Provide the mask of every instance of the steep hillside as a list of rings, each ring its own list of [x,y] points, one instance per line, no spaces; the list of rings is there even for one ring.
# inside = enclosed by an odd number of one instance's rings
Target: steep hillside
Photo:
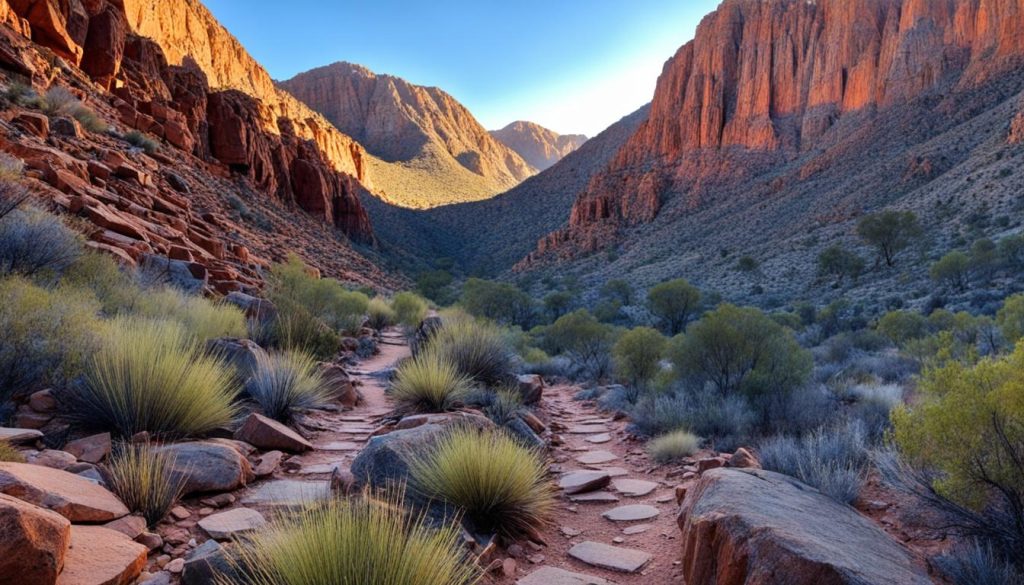
[[[767,0],[727,0],[699,26],[696,37],[667,62],[658,83],[649,118],[576,200],[566,227],[547,236],[518,268],[530,269],[580,257],[611,245],[616,262],[585,258],[573,268],[600,278],[629,273],[646,283],[681,274],[722,290],[806,293],[801,287],[815,280],[815,256],[837,237],[853,246],[852,225],[863,212],[890,206],[916,208],[934,228],[935,250],[954,237],[949,228],[984,207],[989,214],[1015,216],[1017,177],[1003,170],[1020,152],[1006,143],[1006,129],[1018,106],[1024,45],[1018,32],[1024,24],[1024,10],[1014,0]],[[906,282],[927,278],[919,269],[899,280],[878,278],[874,285],[895,293],[906,290]],[[750,275],[735,271],[736,254],[750,254],[760,261],[760,271]],[[953,219],[938,217],[939,204],[954,206]]]
[[[417,86],[397,77],[376,74],[363,67],[346,63],[337,63],[306,72],[280,83],[280,87],[322,114],[344,133],[353,137],[378,159],[369,162],[376,191],[383,199],[402,206],[419,208],[484,199],[513,187],[537,171],[511,149],[491,137],[466,108],[438,88]]]
[[[560,135],[535,123],[524,121],[516,121],[499,130],[489,132],[492,136],[519,154],[529,164],[542,171],[547,169],[572,152],[580,148],[587,139],[585,135]]]
[[[575,197],[595,173],[604,168],[615,154],[646,118],[649,107],[645,106],[614,124],[550,168],[507,192],[486,201],[445,206],[425,211],[415,211],[393,207],[367,195],[362,201],[374,219],[375,229],[384,250],[412,266],[442,258],[453,259],[461,269],[478,274],[497,274],[507,270],[532,249],[538,238],[561,225],[571,209]]]

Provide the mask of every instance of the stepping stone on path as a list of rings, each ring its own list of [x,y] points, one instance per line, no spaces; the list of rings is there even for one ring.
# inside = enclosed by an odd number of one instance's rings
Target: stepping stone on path
[[[621,499],[614,494],[606,491],[596,491],[588,493],[570,496],[570,500],[577,503],[613,503],[617,502]]]
[[[606,443],[612,440],[612,436],[608,433],[600,433],[602,434],[591,435],[584,438],[588,442],[596,444],[601,444]]]
[[[624,528],[622,532],[627,535],[633,535],[642,533],[648,530],[654,526],[651,524],[639,524],[630,526]]]
[[[568,432],[572,434],[596,434],[608,432],[609,429],[604,424],[585,424],[583,425],[574,425],[569,428]]]
[[[656,517],[660,514],[659,510],[653,506],[641,504],[635,504],[616,507],[603,513],[602,516],[611,521],[622,522],[646,520]]]
[[[562,477],[559,482],[559,487],[564,490],[567,495],[579,494],[594,491],[602,488],[606,486],[610,483],[611,477],[608,473],[601,471],[579,471],[569,473]]]
[[[616,455],[607,451],[593,451],[576,457],[576,461],[585,465],[597,465],[612,462],[620,458]]]
[[[554,567],[546,566],[540,568],[523,578],[517,581],[515,585],[612,585],[612,583],[602,578],[568,571]]]
[[[320,445],[316,445],[316,450],[331,451],[357,451],[362,449],[362,445],[358,443],[350,441],[334,441],[336,442],[331,442]]]
[[[341,464],[318,464],[316,465],[312,465],[305,467],[301,467],[298,472],[305,475],[316,474],[326,474],[333,473],[334,469],[341,467]]]
[[[614,479],[614,478],[628,475],[630,472],[624,468],[618,467],[603,467],[598,470],[606,472]]]
[[[206,517],[199,521],[198,525],[212,538],[216,540],[229,540],[236,535],[252,531],[262,527],[267,523],[264,517],[258,511],[246,508],[236,508],[227,511],[214,514]]]
[[[649,481],[626,478],[613,479],[612,484],[615,490],[625,496],[632,497],[641,497],[649,494],[660,486],[659,484]]]
[[[261,485],[241,500],[243,504],[256,505],[281,505],[286,506],[306,504],[328,498],[330,494],[329,481],[319,481],[309,482],[293,480],[274,480]]]
[[[652,555],[643,551],[618,547],[590,541],[585,541],[574,546],[567,552],[570,556],[590,565],[597,567],[628,573],[633,573],[638,571],[651,560]]]

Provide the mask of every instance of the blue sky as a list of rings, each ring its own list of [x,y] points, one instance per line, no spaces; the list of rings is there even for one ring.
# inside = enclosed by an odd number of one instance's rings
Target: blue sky
[[[378,72],[397,75],[417,84],[439,86],[468,107],[486,128],[495,129],[520,118],[536,122],[562,133],[585,133],[591,136],[650,100],[663,63],[691,37],[701,17],[714,9],[719,0],[446,0],[420,1],[376,0],[353,1],[303,0],[204,0],[212,12],[278,80],[335,61],[355,62]]]

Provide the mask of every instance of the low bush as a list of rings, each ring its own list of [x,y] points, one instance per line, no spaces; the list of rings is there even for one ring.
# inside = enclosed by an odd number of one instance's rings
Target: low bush
[[[428,346],[442,359],[454,364],[460,374],[480,383],[491,386],[500,385],[510,379],[515,369],[514,353],[502,331],[496,326],[466,318],[445,319],[443,326],[435,333]]]
[[[322,406],[330,400],[330,393],[319,373],[314,359],[307,354],[297,351],[257,353],[256,368],[252,376],[245,385],[246,392],[259,406],[264,415],[282,422],[290,422],[298,411]]]
[[[25,459],[19,450],[15,448],[9,443],[5,441],[0,441],[0,462],[5,462],[24,463]]]
[[[84,254],[84,248],[81,237],[62,222],[57,216],[31,207],[23,207],[11,211],[0,220],[0,275],[16,274],[39,280],[44,279],[55,280]]]
[[[926,336],[928,332],[927,328],[928,320],[920,313],[908,311],[890,311],[880,318],[876,330],[897,345],[902,346],[909,342]]]
[[[78,98],[69,90],[62,86],[51,86],[38,101],[39,108],[48,116],[59,116],[68,114],[76,107],[80,105]]]
[[[157,451],[147,444],[132,444],[126,443],[117,447],[112,454],[108,463],[102,468],[107,487],[126,505],[131,512],[144,516],[149,526],[153,526],[164,518],[176,504],[183,493],[188,476],[175,472],[176,456],[173,451]]]
[[[816,488],[840,502],[852,503],[859,494],[865,480],[870,460],[867,437],[862,425],[857,421],[843,425],[823,428],[798,438],[791,436],[776,436],[761,443],[757,449],[762,466],[766,469],[792,476]]]
[[[972,540],[957,547],[936,559],[936,564],[943,575],[956,585],[1024,585],[1024,574],[1020,571],[993,547],[976,540]]]
[[[353,334],[361,327],[369,304],[369,298],[361,292],[349,291],[339,282],[333,279],[321,278],[295,255],[291,255],[285,263],[272,265],[267,284],[267,297],[277,305],[279,310],[284,307],[291,312],[306,312],[335,331]]]
[[[217,585],[301,585],[344,584],[409,585],[429,584],[471,585],[479,581],[479,571],[467,558],[461,548],[461,533],[455,524],[428,525],[425,518],[408,515],[397,497],[380,500],[365,497],[331,501],[281,518],[273,524],[250,535],[239,543],[236,565],[239,578],[218,577]]]
[[[742,443],[751,433],[757,417],[743,396],[723,396],[718,393],[687,389],[679,389],[661,394],[649,394],[641,397],[630,411],[633,429],[642,435],[655,436],[683,428],[709,440],[718,450],[728,450]]]
[[[71,116],[77,120],[82,126],[86,130],[93,133],[106,133],[109,129],[109,125],[91,109],[82,105],[80,105],[72,109]]]
[[[611,373],[611,352],[615,339],[615,330],[610,326],[600,322],[584,308],[558,318],[553,324],[546,327],[535,329],[533,333],[544,350],[552,354],[563,354],[571,359],[579,377],[598,381]]]
[[[137,283],[133,272],[121,269],[111,256],[98,252],[86,251],[78,260],[64,271],[62,283],[70,287],[91,291],[99,302],[103,313],[109,317],[130,312],[145,294]]]
[[[651,288],[648,293],[647,300],[648,309],[659,321],[663,329],[668,335],[673,336],[683,332],[686,328],[688,322],[699,310],[701,298],[701,294],[699,290],[684,279],[676,279],[659,284]]]
[[[409,292],[402,292],[395,295],[392,301],[391,305],[398,323],[411,330],[415,329],[426,318],[429,308],[428,303],[424,299],[413,293]]]
[[[470,428],[452,430],[428,449],[423,457],[410,463],[411,485],[425,496],[442,500],[460,508],[478,533],[496,532],[511,538],[531,535],[549,522],[556,502],[554,487],[547,477],[547,463],[541,453],[527,448],[500,431],[480,431]]]
[[[124,135],[124,140],[133,146],[142,150],[147,153],[152,154],[159,150],[160,146],[156,139],[138,130],[133,130]]]
[[[1012,345],[1017,343],[1024,335],[1024,294],[1016,294],[1005,299],[1003,306],[999,310],[996,317],[996,321],[1006,342]]]
[[[100,323],[96,317],[99,307],[91,295],[65,288],[50,290],[37,286],[20,277],[0,278],[0,345],[0,405],[16,394],[26,394],[48,385],[60,386],[79,375],[86,360],[98,347]]]
[[[238,307],[224,302],[215,302],[200,296],[190,295],[172,287],[167,287],[151,291],[147,291],[136,300],[133,307],[133,314],[144,318],[173,320],[181,325],[190,334],[202,341],[224,337],[245,337],[247,333],[245,315]]]
[[[294,303],[277,303],[278,314],[270,325],[262,327],[263,331],[253,331],[266,341],[262,345],[292,351],[301,351],[309,354],[320,360],[330,360],[341,350],[342,339],[337,333],[302,307]]]
[[[666,464],[694,454],[700,447],[700,438],[685,430],[678,430],[656,437],[647,444],[647,452],[654,461],[661,464]]]
[[[390,388],[390,394],[400,412],[444,412],[454,407],[470,390],[469,380],[462,374],[451,360],[433,351],[425,351],[415,357],[405,361],[398,367],[395,379]]]
[[[501,283],[475,278],[470,278],[464,283],[460,304],[470,314],[480,318],[485,318],[506,325],[517,325],[525,328],[529,327],[533,318],[534,302],[528,295],[514,285],[507,283]]]
[[[36,91],[29,85],[21,81],[11,81],[5,89],[3,95],[5,100],[16,105],[24,107],[32,105],[33,106],[38,104],[39,97]]]
[[[394,309],[385,300],[378,297],[370,300],[367,309],[367,326],[377,331],[381,331],[395,324],[398,318]]]
[[[234,403],[239,390],[232,369],[219,359],[205,354],[204,344],[191,335],[178,322],[119,318],[110,323],[103,345],[85,369],[84,382],[75,386],[67,397],[68,416],[83,427],[111,432],[117,436],[127,438],[144,430],[154,436],[179,437],[200,436],[217,428],[229,426],[238,411]]]

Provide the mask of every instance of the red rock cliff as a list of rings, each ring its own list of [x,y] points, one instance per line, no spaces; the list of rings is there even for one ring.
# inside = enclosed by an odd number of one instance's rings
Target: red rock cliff
[[[593,230],[651,221],[658,213],[666,195],[679,191],[678,184],[702,175],[726,175],[729,171],[715,164],[715,153],[737,149],[762,153],[793,153],[809,149],[841,117],[851,113],[893,107],[941,90],[981,82],[1018,63],[1024,54],[1024,3],[1020,0],[727,0],[699,25],[695,38],[667,62],[657,84],[649,120],[634,135],[604,172],[597,175],[576,202],[567,228],[540,241],[539,253],[598,246]]]

